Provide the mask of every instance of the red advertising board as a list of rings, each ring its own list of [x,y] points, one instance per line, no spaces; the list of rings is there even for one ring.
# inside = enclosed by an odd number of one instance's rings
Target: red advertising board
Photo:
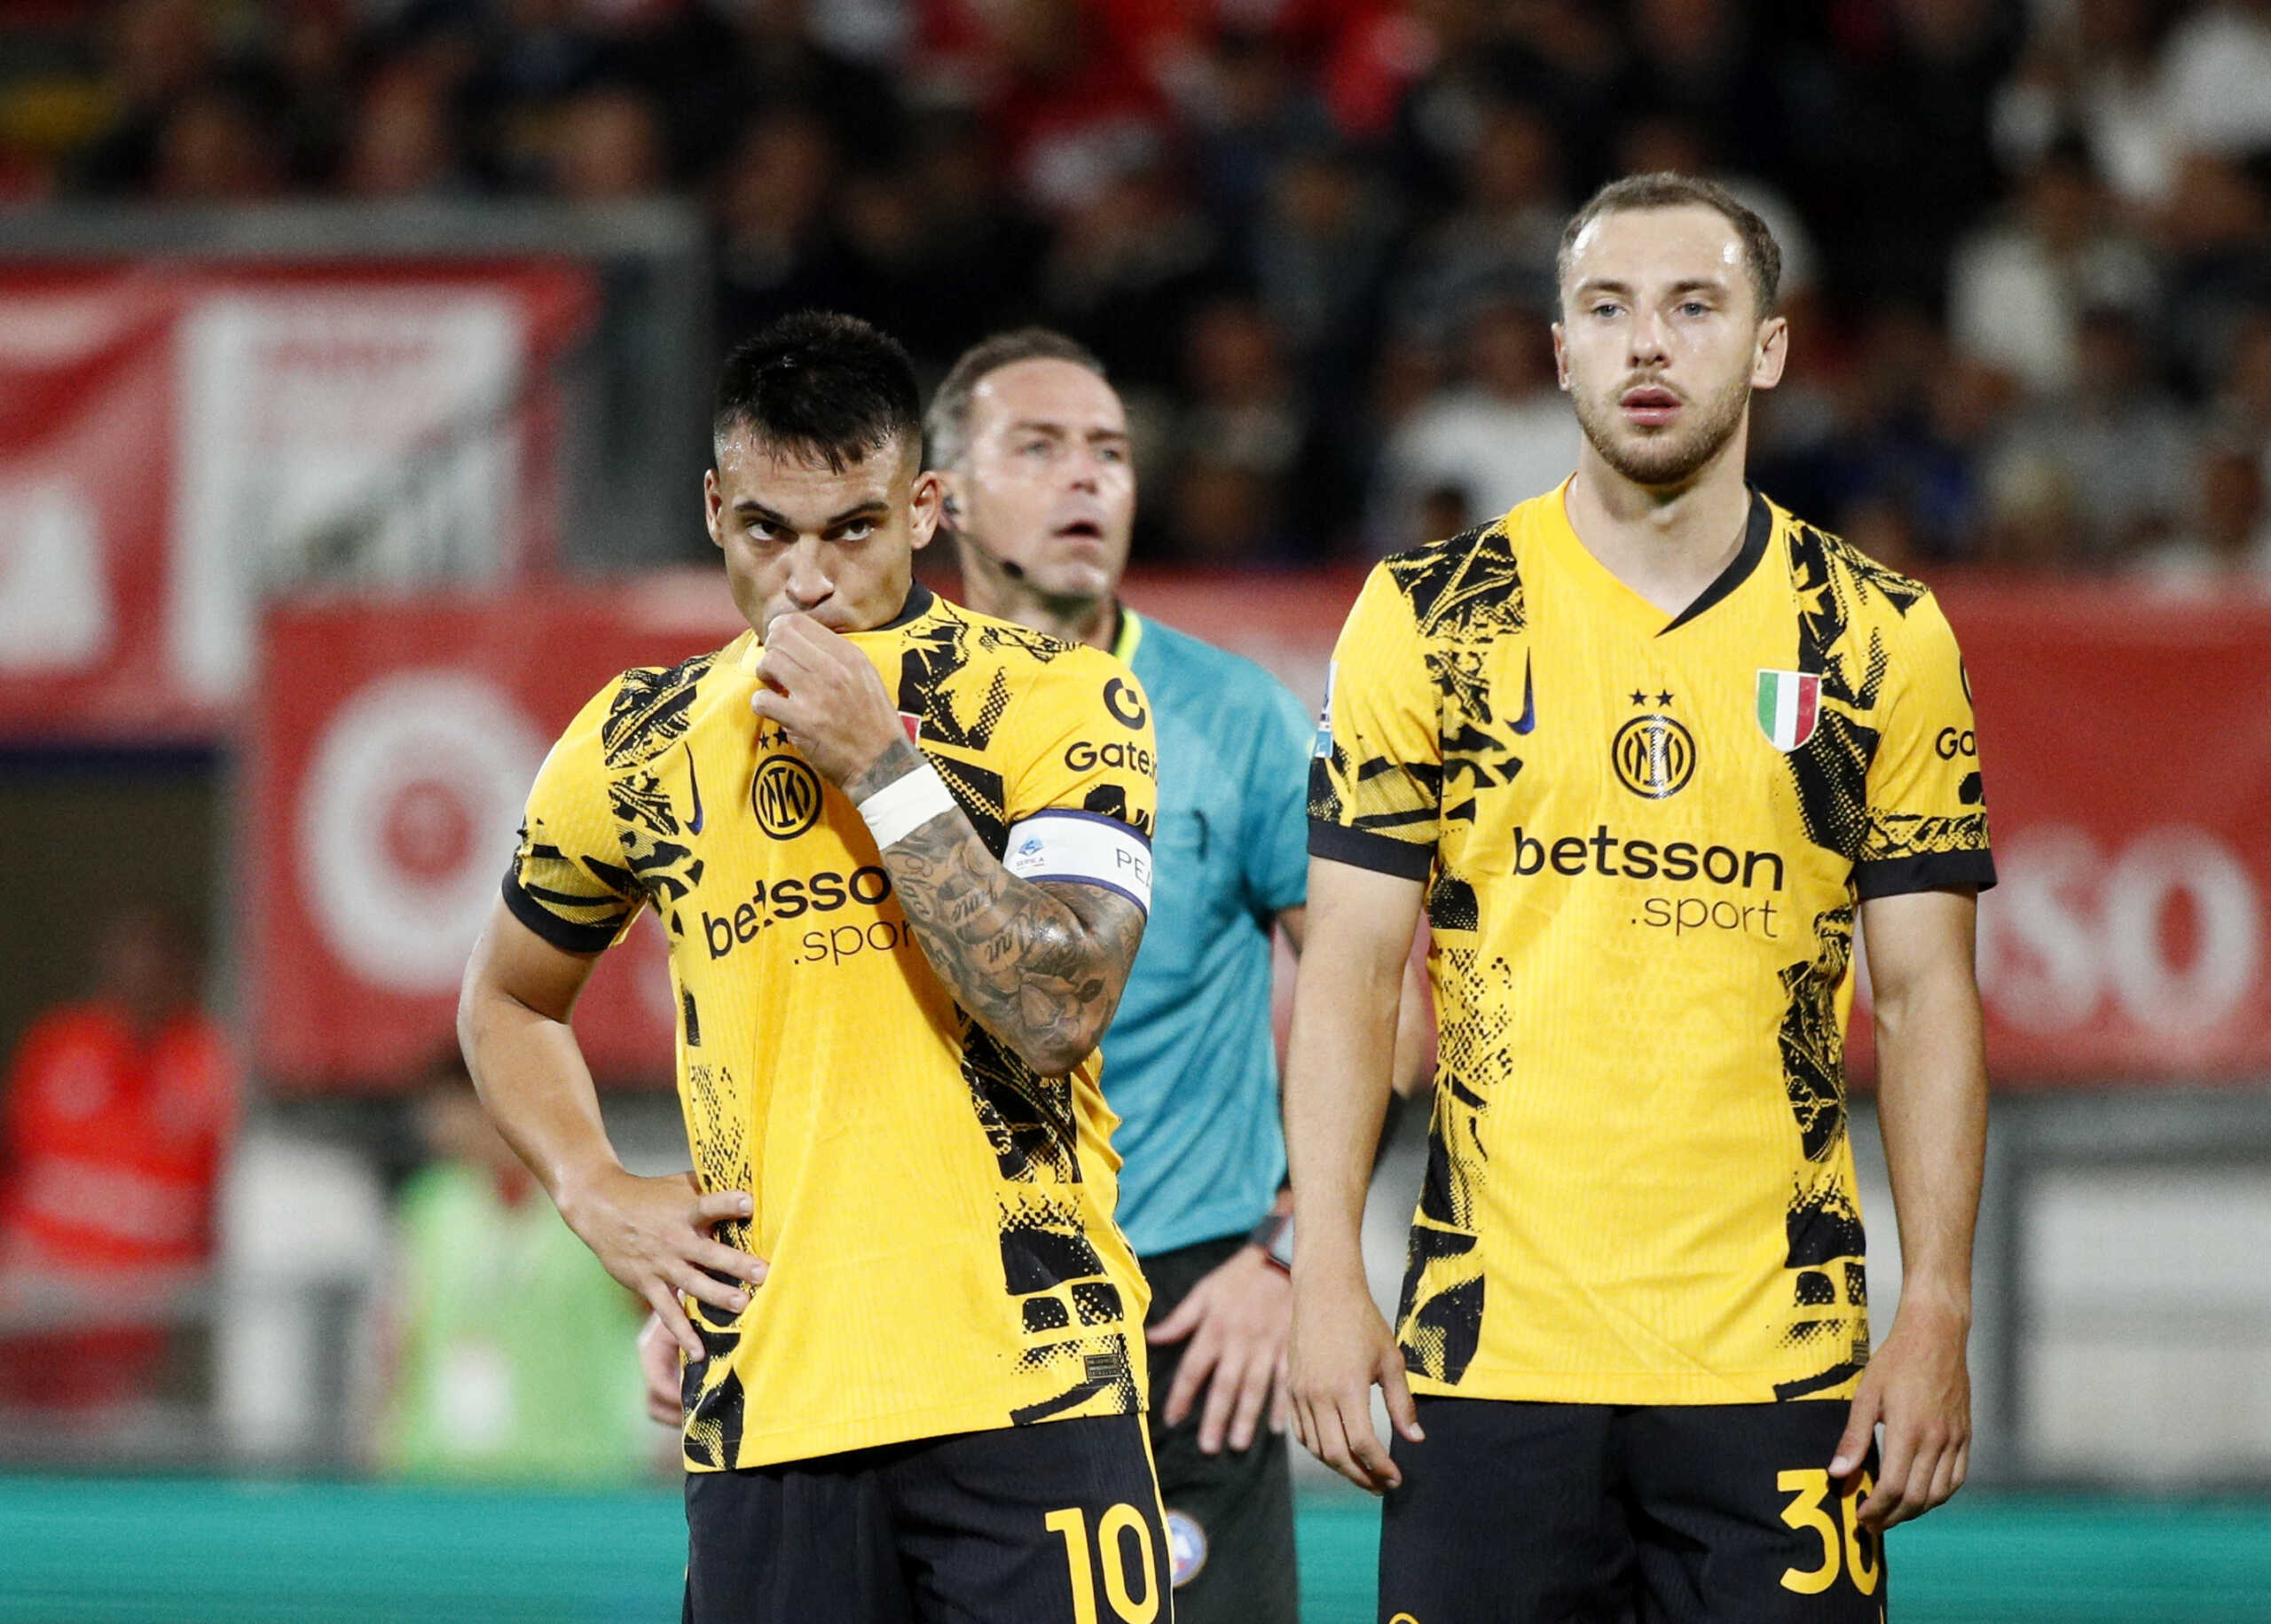
[[[1981,964],[1993,1075],[2004,1086],[2271,1078],[2271,977],[2265,917],[2271,890],[2271,609],[2141,604],[2126,594],[1957,584],[1941,594],[1968,652],[2001,884],[1983,904]],[[723,641],[739,629],[719,579],[695,573],[625,586],[530,591],[483,602],[358,604],[287,608],[270,616],[257,704],[257,771],[248,850],[256,886],[255,1055],[265,1076],[287,1087],[385,1087],[449,1041],[456,975],[499,881],[525,788],[549,741],[591,693],[625,665],[667,662]],[[1270,666],[1312,702],[1356,577],[1139,580],[1128,595],[1138,607]],[[601,969],[576,1019],[595,1071],[619,1081],[661,1081],[669,1072],[672,1000],[652,923]]]
[[[308,577],[351,548],[358,579],[406,581],[448,572],[501,580],[551,558],[557,406],[549,363],[585,326],[597,301],[590,271],[567,263],[232,267],[166,263],[0,271],[0,736],[75,741],[207,736],[237,716],[254,651],[258,598],[274,584]]]
[[[287,1089],[385,1087],[411,1079],[452,1040],[455,993],[468,950],[497,898],[526,793],[554,736],[606,680],[633,664],[668,663],[727,640],[741,625],[719,582],[668,577],[615,589],[527,589],[499,599],[346,603],[279,608],[268,616],[255,715],[254,784],[245,848],[254,889],[253,993],[256,1065],[270,1082]],[[656,1081],[669,1076],[673,1009],[659,934],[648,914],[621,949],[608,954],[578,1006],[577,1026],[594,1073],[617,1082]]]

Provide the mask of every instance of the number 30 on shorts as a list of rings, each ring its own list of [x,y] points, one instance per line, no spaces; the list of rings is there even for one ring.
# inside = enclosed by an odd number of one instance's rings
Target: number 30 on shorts
[[[1096,1575],[1101,1571],[1103,1597],[1119,1624],[1153,1624],[1161,1609],[1156,1583],[1151,1529],[1139,1509],[1120,1502],[1102,1513],[1096,1532],[1096,1560],[1092,1564],[1085,1512],[1077,1505],[1049,1513],[1044,1519],[1044,1527],[1061,1535],[1065,1544],[1074,1609],[1074,1624],[1099,1624]],[[1123,1536],[1133,1531],[1136,1549],[1131,1565]],[[1130,1594],[1131,1569],[1141,1588],[1141,1596]]]
[[[1811,1568],[1790,1567],[1780,1575],[1782,1588],[1803,1595],[1816,1595],[1828,1589],[1843,1572],[1863,1596],[1874,1595],[1882,1572],[1876,1535],[1858,1524],[1858,1508],[1874,1486],[1868,1473],[1860,1473],[1850,1489],[1839,1496],[1839,1518],[1834,1521],[1825,1505],[1832,1485],[1825,1469],[1782,1471],[1777,1479],[1779,1488],[1793,1496],[1780,1514],[1786,1526],[1818,1537],[1822,1553],[1819,1565]]]

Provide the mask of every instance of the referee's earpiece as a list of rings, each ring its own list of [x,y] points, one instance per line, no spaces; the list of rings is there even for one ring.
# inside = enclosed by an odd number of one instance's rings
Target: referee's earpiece
[[[943,499],[942,506],[944,514],[948,518],[958,520],[960,516],[958,505],[953,495],[946,495]]]

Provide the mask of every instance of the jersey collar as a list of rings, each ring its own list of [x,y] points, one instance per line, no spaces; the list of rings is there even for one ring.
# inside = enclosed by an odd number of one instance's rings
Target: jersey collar
[[[1773,526],[1771,504],[1754,488],[1744,542],[1741,549],[1709,585],[1663,629],[1666,633],[1693,620],[1731,594],[1748,578],[1764,555]]]
[[[1577,537],[1566,512],[1568,482],[1565,481],[1551,504],[1544,527],[1552,553],[1581,587],[1606,605],[1615,608],[1651,635],[1662,636],[1690,623],[1733,594],[1755,573],[1767,549],[1773,530],[1772,506],[1755,489],[1750,491],[1750,504],[1742,545],[1719,575],[1678,615],[1668,616],[1599,561]]]
[[[1110,653],[1123,663],[1131,664],[1143,638],[1143,623],[1136,611],[1121,603],[1118,608],[1120,622]]]
[[[901,608],[896,616],[878,626],[868,630],[886,631],[904,626],[928,611],[934,600],[934,595],[931,589],[919,581],[913,582]]]

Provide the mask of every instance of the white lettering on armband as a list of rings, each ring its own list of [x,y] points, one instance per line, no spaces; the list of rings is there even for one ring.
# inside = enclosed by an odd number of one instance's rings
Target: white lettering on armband
[[[1148,914],[1151,890],[1151,857],[1148,842],[1128,825],[1099,814],[1063,808],[1039,812],[1014,825],[1009,833],[1004,866],[1012,875],[1030,881],[1060,881],[1095,884],[1124,895]]]

